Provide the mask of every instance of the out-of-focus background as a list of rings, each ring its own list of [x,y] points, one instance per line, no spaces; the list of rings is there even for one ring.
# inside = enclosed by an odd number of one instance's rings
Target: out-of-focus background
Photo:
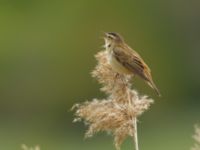
[[[42,150],[114,150],[112,138],[105,134],[98,134],[92,139],[84,140],[84,134],[86,127],[81,123],[72,124],[73,114],[70,109],[74,103],[90,100],[95,97],[100,98],[106,95],[98,91],[100,86],[89,74],[96,64],[94,54],[98,52],[103,44],[101,37],[103,31],[119,32],[126,40],[129,45],[139,52],[151,69],[155,82],[160,89],[163,97],[158,99],[153,90],[137,77],[134,81],[134,86],[140,93],[149,95],[156,100],[148,112],[144,113],[140,118],[139,127],[139,143],[142,150],[168,149],[179,150],[188,150],[193,144],[192,136],[194,124],[200,122],[200,17],[200,1],[194,0],[187,1],[175,0],[162,1],[156,0],[147,1],[125,0],[103,0],[99,1],[89,0],[72,1],[68,0],[38,0],[32,1],[20,0],[16,1],[10,0],[2,0],[0,4],[0,100],[0,150],[20,150],[20,145],[24,143],[31,146],[39,144]],[[129,139],[122,145],[122,149],[133,149],[132,141]]]

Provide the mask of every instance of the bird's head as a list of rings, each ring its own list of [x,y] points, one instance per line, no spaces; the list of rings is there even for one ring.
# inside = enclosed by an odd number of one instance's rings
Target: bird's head
[[[117,33],[112,32],[108,32],[107,34],[106,32],[104,37],[105,43],[105,48],[109,49],[110,48],[114,47],[114,46],[123,42],[123,38]]]

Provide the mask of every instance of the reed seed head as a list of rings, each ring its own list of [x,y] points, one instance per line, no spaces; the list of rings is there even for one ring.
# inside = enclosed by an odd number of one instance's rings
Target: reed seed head
[[[139,96],[138,91],[131,89],[131,81],[132,75],[120,75],[113,71],[108,61],[108,57],[107,51],[101,51],[95,56],[98,62],[97,66],[95,68],[92,72],[92,77],[96,78],[102,86],[101,90],[107,94],[107,98],[103,99],[98,99],[94,98],[93,100],[85,102],[81,104],[75,104],[72,109],[75,110],[75,117],[74,122],[80,121],[84,121],[88,125],[88,129],[85,135],[86,138],[91,137],[96,133],[101,131],[105,131],[112,134],[114,137],[114,141],[116,149],[119,150],[121,145],[125,138],[129,136],[134,137],[135,128],[133,123],[136,118],[149,108],[150,104],[154,101],[146,96]]]

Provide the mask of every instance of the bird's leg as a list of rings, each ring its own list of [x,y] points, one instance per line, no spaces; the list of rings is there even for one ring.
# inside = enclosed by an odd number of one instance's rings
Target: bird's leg
[[[121,80],[125,88],[127,85],[126,78],[123,76],[121,76]]]
[[[118,74],[117,72],[115,75],[115,80],[117,80],[120,76],[119,72]]]
[[[117,79],[121,80],[122,83],[124,83],[124,81],[121,75],[122,74],[116,73],[115,76],[115,80],[119,80]]]
[[[127,85],[126,80],[123,75],[122,75],[118,73],[116,73],[115,76],[115,80],[119,80],[117,79],[121,80],[121,81],[125,88]]]
[[[120,79],[124,87],[128,86],[127,85],[126,79],[124,75],[120,75]]]

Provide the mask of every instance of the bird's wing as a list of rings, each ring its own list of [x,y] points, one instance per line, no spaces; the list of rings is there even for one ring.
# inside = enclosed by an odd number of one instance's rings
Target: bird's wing
[[[139,55],[140,54],[138,54],[134,51],[130,49],[126,50],[124,50],[120,47],[116,47],[115,49],[114,47],[113,53],[116,59],[117,60],[126,68],[132,72],[147,80],[148,80],[148,77],[145,75],[148,74],[150,75],[150,69],[148,67]]]
[[[154,83],[151,74],[151,70],[149,68],[137,52],[136,52],[131,49],[127,49],[125,50],[119,47],[115,48],[114,48],[113,52],[114,56],[119,63],[120,63],[126,68],[135,74],[136,74],[145,80],[146,80],[149,85],[156,91],[159,96],[161,96],[161,95],[158,89]]]

